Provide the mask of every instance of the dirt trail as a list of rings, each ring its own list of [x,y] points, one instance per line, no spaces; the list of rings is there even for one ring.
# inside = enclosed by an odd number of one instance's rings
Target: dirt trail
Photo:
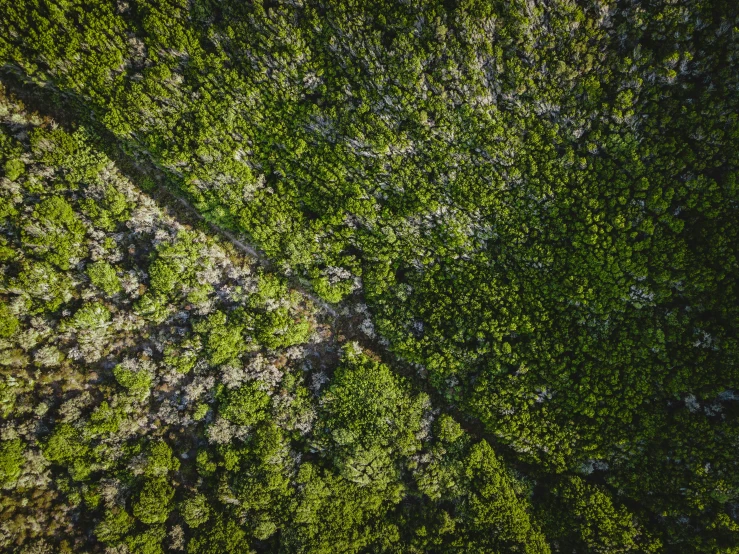
[[[274,269],[274,265],[270,259],[260,250],[255,246],[244,241],[231,232],[205,219],[189,201],[182,197],[170,191],[166,193],[175,199],[190,212],[191,215],[198,220],[205,222],[214,233],[224,237],[236,248],[243,253],[258,260],[262,266],[268,267]],[[297,279],[288,277],[291,287],[299,292],[334,318],[337,318],[339,315],[335,308],[318,296]]]

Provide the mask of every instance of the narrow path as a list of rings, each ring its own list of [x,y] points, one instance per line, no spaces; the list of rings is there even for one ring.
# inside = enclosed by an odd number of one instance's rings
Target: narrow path
[[[168,190],[167,194],[176,200],[189,211],[194,218],[207,224],[210,229],[215,233],[224,237],[236,248],[243,253],[258,260],[265,267],[274,268],[273,262],[260,250],[256,246],[243,241],[231,232],[205,219],[189,201],[173,192]],[[334,318],[337,318],[339,315],[336,309],[305,286],[297,279],[288,277],[291,287],[295,289]]]

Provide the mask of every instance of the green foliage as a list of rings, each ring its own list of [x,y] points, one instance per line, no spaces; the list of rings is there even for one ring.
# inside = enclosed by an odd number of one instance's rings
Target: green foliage
[[[199,449],[196,458],[196,466],[198,471],[201,475],[208,476],[212,475],[217,469],[217,464],[211,460],[207,450],[203,449]]]
[[[5,175],[10,181],[15,181],[25,173],[25,165],[22,160],[16,159],[12,159],[5,162],[4,167]]]
[[[200,272],[206,271],[211,267],[213,262],[206,257],[202,256],[203,245],[195,234],[187,231],[181,231],[177,236],[176,240],[158,245],[156,253],[156,257],[149,266],[148,270],[151,287],[158,294],[171,296],[179,292],[185,287],[199,291],[207,296],[210,290],[207,284],[203,284],[198,276]]]
[[[178,352],[171,348],[165,350],[164,362],[176,369],[179,373],[186,374],[190,372],[197,362],[198,356],[196,352],[192,350],[186,350]]]
[[[90,144],[91,135],[86,129],[80,128],[71,134],[61,129],[49,129],[41,127],[36,127],[31,131],[30,142],[30,147],[37,159],[44,163],[59,169],[60,176],[64,178],[72,189],[76,189],[80,181],[93,180],[108,162],[105,155],[95,150]]]
[[[51,462],[63,464],[70,462],[83,457],[88,453],[89,448],[83,441],[79,433],[75,428],[68,424],[60,424],[54,430],[52,434],[45,443],[43,450],[45,455]]]
[[[57,426],[42,448],[45,457],[52,463],[66,466],[72,479],[76,481],[84,481],[88,479],[92,471],[89,445],[85,441],[81,433],[71,425],[65,423]]]
[[[185,500],[182,504],[180,510],[183,518],[189,527],[195,528],[207,522],[211,515],[211,510],[208,504],[207,499],[204,495],[199,494]]]
[[[152,378],[146,370],[140,369],[139,370],[128,368],[119,363],[113,370],[114,377],[118,383],[136,397],[144,398],[148,395],[152,382]]]
[[[148,477],[165,477],[170,472],[177,471],[180,467],[180,463],[178,459],[173,456],[172,450],[166,442],[160,440],[150,443],[146,457],[146,467],[143,473]]]
[[[42,262],[36,262],[26,261],[21,265],[21,269],[17,277],[12,283],[13,288],[30,299],[33,305],[31,313],[40,313],[46,311],[53,312],[57,310],[64,304],[72,299],[74,294],[74,283],[68,275],[60,272],[49,264]]]
[[[170,314],[168,307],[166,298],[146,293],[137,300],[134,307],[137,314],[156,324],[162,323]]]
[[[175,489],[166,477],[156,477],[145,480],[141,489],[132,505],[133,509],[133,515],[142,522],[148,524],[164,523],[167,519],[168,515],[172,508],[172,501],[175,493]]]
[[[93,284],[103,290],[107,295],[111,295],[115,294],[121,290],[121,285],[115,269],[107,261],[101,260],[91,264],[86,267],[87,274]]]
[[[548,535],[557,537],[561,550],[582,550],[595,553],[648,552],[656,552],[661,550],[658,543],[645,536],[643,531],[635,524],[633,515],[624,506],[615,506],[607,494],[595,486],[588,484],[578,477],[565,478],[548,492],[549,499],[543,519],[546,523]]]
[[[0,60],[4,80],[64,125],[34,114],[0,90],[0,295],[0,395],[4,434],[23,437],[29,479],[0,498],[3,515],[0,549],[98,550],[88,526],[120,516],[121,535],[109,535],[111,548],[160,553],[167,533],[173,550],[319,552],[731,552],[739,548],[736,391],[739,380],[739,203],[739,81],[736,19],[730,2],[391,2],[150,2],[0,2]],[[228,253],[202,233],[183,229],[123,177],[116,164],[164,203],[174,191],[211,223],[259,248],[292,286],[307,286],[334,307],[310,300],[239,254],[241,242]],[[140,476],[168,480],[184,499],[203,494],[212,513],[207,523],[182,529],[178,518],[151,526],[127,523],[120,504],[140,502]],[[390,366],[348,352],[336,366],[336,345],[348,339],[376,346]],[[114,361],[141,355],[158,366],[118,366],[113,373],[125,392],[107,378]],[[51,481],[35,477],[38,445],[51,464]],[[111,264],[91,283],[78,272],[95,264]],[[181,472],[160,439],[183,453]]]
[[[180,276],[174,267],[161,259],[156,259],[149,267],[149,274],[151,286],[155,291],[161,294],[167,294],[173,292],[179,281]]]
[[[35,128],[30,140],[31,148],[40,161],[52,166],[63,166],[71,160],[74,156],[79,144],[74,137],[60,129],[49,130],[42,128]]]
[[[287,307],[281,307],[258,315],[255,317],[255,336],[257,341],[269,348],[274,349],[284,348],[290,346],[306,342],[311,332],[311,325],[306,321],[300,321],[290,314]]]
[[[105,327],[109,322],[111,318],[111,313],[102,302],[95,302],[83,305],[80,309],[76,311],[70,321],[70,325],[77,330],[92,330]]]
[[[7,486],[17,480],[20,476],[25,462],[23,442],[19,439],[0,441],[0,486]]]
[[[331,283],[328,277],[319,275],[310,280],[314,291],[322,298],[328,302],[333,303],[338,303],[353,291],[353,282],[348,280],[335,283]]]
[[[118,508],[106,510],[104,517],[95,528],[96,539],[104,543],[113,544],[119,542],[129,531],[133,526],[135,521],[125,510]]]
[[[204,419],[208,412],[209,408],[207,404],[203,403],[196,404],[195,410],[193,414],[193,420],[198,421]]]
[[[107,401],[103,401],[90,415],[89,422],[87,426],[87,431],[94,435],[114,435],[119,429],[123,419],[120,409],[111,408]]]
[[[549,553],[550,549],[542,533],[531,522],[532,517],[526,510],[526,503],[517,498],[514,480],[491,449],[487,442],[483,441],[473,446],[468,456],[464,461],[464,476],[469,480],[467,486],[467,501],[462,511],[469,536],[476,538],[479,546],[502,551],[511,551],[516,550],[534,553]],[[495,534],[490,534],[489,529],[496,529]]]
[[[250,548],[245,532],[237,522],[227,516],[218,516],[208,525],[200,526],[195,535],[189,542],[187,546],[187,554],[248,554],[253,552]]]
[[[258,382],[251,382],[238,388],[227,391],[223,393],[221,402],[219,408],[219,413],[226,419],[239,425],[252,425],[263,419],[267,416],[267,409],[270,404],[270,398],[259,386]]]
[[[278,276],[270,273],[260,272],[258,276],[256,292],[249,297],[249,302],[252,307],[262,307],[270,301],[277,301],[288,295],[288,289],[285,281]]]
[[[112,231],[116,230],[119,224],[127,221],[130,215],[130,207],[125,195],[114,187],[109,185],[101,193],[96,190],[91,193],[95,195],[84,199],[79,203],[85,214],[92,219],[95,224],[106,231]]]
[[[83,242],[86,232],[83,224],[75,213],[73,208],[63,197],[53,196],[40,202],[35,208],[28,222],[23,229],[23,241],[43,258],[63,270],[68,270],[73,265],[87,252]]]
[[[341,473],[346,479],[361,485],[385,486],[395,480],[394,457],[412,455],[422,446],[416,437],[420,430],[424,404],[428,401],[423,395],[411,396],[404,383],[394,375],[386,365],[373,361],[364,354],[355,352],[351,346],[345,350],[345,360],[337,370],[330,386],[322,397],[322,406],[325,413],[323,422],[331,438],[331,449]]]
[[[458,439],[464,435],[464,432],[460,425],[450,416],[446,414],[442,414],[437,420],[436,425],[438,436],[441,441],[447,443],[453,443]]]
[[[166,529],[162,526],[153,526],[135,535],[130,535],[126,537],[126,545],[132,554],[163,554],[164,552],[161,544],[166,535]]]
[[[229,460],[229,454],[236,454],[228,450],[223,453],[226,469],[235,472],[229,481],[230,489],[239,502],[240,507],[248,513],[251,521],[250,530],[254,537],[260,540],[266,540],[277,532],[280,524],[285,519],[292,493],[290,476],[291,472],[290,461],[287,455],[289,445],[281,429],[272,422],[266,422],[257,427],[256,431],[247,442],[247,447]]]
[[[297,481],[302,485],[295,512],[285,533],[284,544],[285,551],[300,551],[312,553],[347,552],[362,552],[389,535],[388,543],[397,542],[397,530],[392,523],[386,523],[384,517],[392,506],[398,503],[402,497],[399,487],[390,487],[383,490],[363,488],[356,484],[329,473],[323,473],[315,466],[306,463],[301,466]]]
[[[218,310],[203,320],[193,325],[194,330],[204,336],[204,342],[209,358],[209,362],[213,365],[220,365],[236,358],[247,349],[243,334],[243,327],[237,322],[235,317],[230,317]]]
[[[10,310],[8,304],[4,302],[0,302],[0,337],[7,338],[12,337],[19,328],[19,323],[17,318]]]
[[[14,406],[18,390],[17,383],[12,379],[5,378],[5,379],[0,380],[0,414],[4,419],[12,413]]]
[[[18,214],[17,209],[9,199],[4,198],[0,198],[0,224],[4,223],[9,218],[15,218]],[[0,243],[0,259],[5,259],[13,257],[13,253],[12,250],[7,248],[7,242],[4,238]]]

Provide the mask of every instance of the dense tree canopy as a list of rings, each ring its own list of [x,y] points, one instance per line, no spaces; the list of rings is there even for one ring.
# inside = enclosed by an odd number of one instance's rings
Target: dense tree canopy
[[[0,2],[0,80],[34,102],[37,116],[3,91],[0,112],[0,530],[1,547],[99,551],[102,544],[131,551],[258,552],[731,552],[739,548],[739,405],[739,10],[728,0],[457,1],[69,0],[58,2]]]

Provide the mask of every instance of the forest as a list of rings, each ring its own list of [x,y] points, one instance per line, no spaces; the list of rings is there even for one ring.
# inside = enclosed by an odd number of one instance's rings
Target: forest
[[[0,0],[0,551],[22,554],[295,553],[739,553],[739,4],[724,0]]]

